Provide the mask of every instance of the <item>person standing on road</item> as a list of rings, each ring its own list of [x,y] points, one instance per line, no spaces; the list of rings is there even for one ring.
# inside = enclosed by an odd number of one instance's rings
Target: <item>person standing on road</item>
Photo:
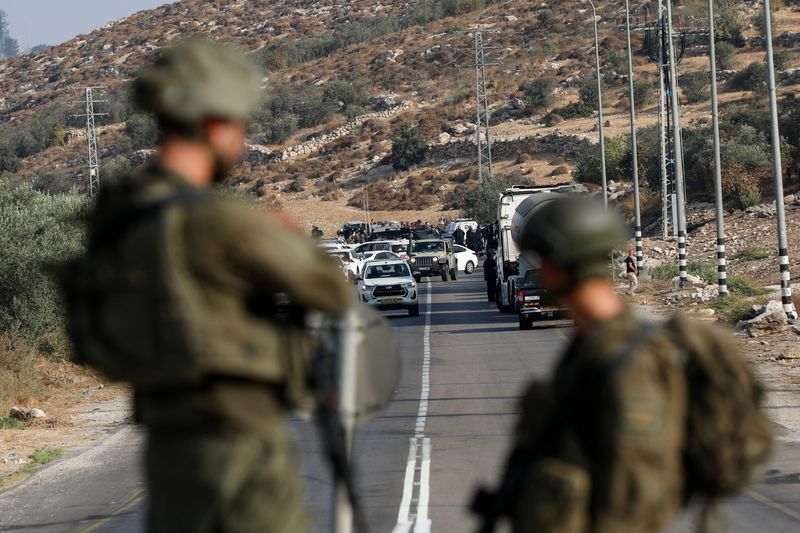
[[[102,186],[88,226],[88,254],[103,264],[91,292],[103,306],[86,338],[77,339],[79,325],[70,326],[76,347],[107,346],[108,367],[134,384],[136,420],[147,428],[146,463],[150,533],[259,531],[277,533],[310,531],[293,450],[284,426],[286,410],[307,402],[308,333],[301,318],[308,310],[340,315],[351,305],[350,290],[329,258],[288,223],[255,208],[214,194],[210,189],[224,180],[230,167],[244,154],[245,122],[261,97],[261,76],[240,51],[207,41],[191,40],[162,51],[155,63],[143,70],[132,86],[138,105],[156,116],[162,134],[156,161],[128,178]],[[285,297],[294,311],[289,318],[277,311]],[[72,300],[75,309],[94,304]]]
[[[469,227],[466,233],[466,247],[473,251],[478,251],[478,240],[477,235],[473,228]]]
[[[457,228],[453,233],[453,239],[456,245],[457,244],[463,246],[465,245],[465,233],[461,227],[457,227]]]
[[[487,257],[483,265],[483,273],[486,286],[487,298],[489,302],[495,302],[496,298],[497,268],[497,263],[495,257],[495,250],[491,250],[487,253]]]
[[[482,532],[492,531],[498,518],[509,516],[516,533],[655,533],[667,526],[695,494],[706,499],[701,532],[713,531],[717,499],[749,484],[762,467],[771,446],[771,423],[760,407],[762,392],[729,333],[676,316],[663,326],[640,321],[616,293],[608,273],[608,254],[628,240],[624,222],[597,202],[581,197],[563,197],[545,203],[522,224],[517,241],[521,251],[540,264],[539,278],[544,288],[572,313],[576,333],[557,365],[552,383],[532,382],[521,401],[521,414],[503,481],[498,492],[479,491],[472,508],[484,517]]]
[[[626,270],[626,274],[629,284],[628,295],[633,295],[638,287],[638,270],[635,257],[632,249],[628,249],[628,253],[625,260]]]

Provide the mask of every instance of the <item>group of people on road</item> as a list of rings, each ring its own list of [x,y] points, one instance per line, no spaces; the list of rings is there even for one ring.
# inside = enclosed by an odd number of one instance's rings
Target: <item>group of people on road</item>
[[[72,337],[79,359],[134,385],[136,419],[148,429],[145,466],[149,493],[149,531],[201,533],[244,531],[295,533],[310,531],[294,450],[285,430],[285,414],[315,399],[308,387],[309,334],[302,317],[312,311],[339,317],[356,304],[338,269],[321,250],[282,219],[210,193],[243,153],[247,118],[259,100],[262,78],[242,54],[219,44],[194,40],[169,48],[133,82],[133,91],[140,106],[156,116],[162,132],[157,160],[128,178],[102,187],[89,222],[89,248],[64,284]],[[522,251],[540,257],[540,282],[570,310],[577,329],[550,382],[532,382],[524,394],[505,475],[496,491],[483,491],[473,504],[488,532],[500,518],[510,519],[515,532],[564,533],[654,533],[664,528],[695,493],[713,498],[742,486],[767,456],[769,433],[711,434],[739,466],[717,469],[734,481],[716,491],[697,489],[687,452],[694,412],[687,396],[686,355],[739,354],[727,336],[702,325],[681,323],[692,346],[691,351],[663,330],[642,323],[616,293],[607,273],[609,251],[626,242],[626,228],[614,215],[583,198],[550,201],[520,232]],[[739,387],[725,388],[742,406],[757,408],[758,389],[739,365]],[[497,263],[491,252],[483,265],[490,300]],[[468,247],[482,237],[491,250],[493,235],[464,231],[463,241]],[[279,298],[287,298],[293,311],[288,318],[277,312]],[[761,429],[754,414],[747,427]],[[741,429],[737,419],[729,419],[731,428]]]

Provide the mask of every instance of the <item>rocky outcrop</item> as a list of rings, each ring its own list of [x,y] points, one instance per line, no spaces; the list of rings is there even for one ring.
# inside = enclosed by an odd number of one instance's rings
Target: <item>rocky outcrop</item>
[[[781,302],[777,301],[771,301],[764,306],[754,306],[753,312],[756,316],[748,320],[740,321],[735,328],[745,331],[751,337],[757,337],[773,333],[782,331],[786,328],[788,321],[786,313],[783,309]]]
[[[345,136],[352,133],[367,121],[374,119],[386,119],[410,108],[412,104],[409,100],[400,103],[380,111],[371,112],[357,117],[343,126],[321,134],[302,143],[291,146],[282,151],[271,151],[266,145],[252,144],[247,145],[246,161],[255,166],[265,165],[272,161],[290,161],[301,157],[305,157],[320,151],[324,146]],[[387,95],[383,95],[383,101],[387,102]]]
[[[550,152],[570,158],[577,157],[582,151],[593,144],[591,140],[584,136],[566,134],[559,132],[555,132],[545,135],[539,135],[514,139],[497,139],[492,141],[492,157],[496,160],[516,158],[520,153]],[[456,139],[446,143],[429,147],[428,160],[449,160],[468,157],[472,157],[476,151],[476,143],[473,138],[467,139]]]

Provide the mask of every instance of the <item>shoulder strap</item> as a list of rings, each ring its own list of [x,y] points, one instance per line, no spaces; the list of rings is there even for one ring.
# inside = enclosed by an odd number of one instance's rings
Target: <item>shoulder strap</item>
[[[662,325],[651,321],[641,322],[639,328],[635,334],[622,352],[609,362],[608,367],[609,371],[608,375],[612,376],[625,367],[630,360],[632,360],[639,350],[652,336],[656,332],[663,329]]]
[[[157,214],[170,205],[197,203],[211,199],[212,195],[205,191],[186,188],[165,197],[142,206],[134,207],[121,216],[113,226],[94,236],[89,243],[89,252],[97,252],[104,249],[112,242],[123,236],[136,226],[148,218]]]

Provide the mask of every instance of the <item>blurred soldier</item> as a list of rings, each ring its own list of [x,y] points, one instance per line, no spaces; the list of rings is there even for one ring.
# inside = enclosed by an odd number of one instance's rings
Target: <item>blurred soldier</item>
[[[489,302],[494,302],[496,298],[497,266],[494,250],[490,250],[487,254],[487,257],[483,265],[483,273],[486,286],[487,298]]]
[[[708,501],[703,528],[710,527],[716,499],[749,484],[770,449],[770,423],[759,406],[761,393],[730,335],[677,316],[664,325],[641,323],[620,299],[609,279],[608,253],[625,242],[628,233],[619,217],[586,198],[565,198],[550,200],[523,222],[518,239],[523,254],[534,253],[540,260],[539,276],[543,286],[571,311],[577,333],[558,364],[553,383],[533,382],[524,396],[515,443],[500,490],[496,493],[480,492],[472,508],[484,516],[483,531],[491,531],[498,517],[509,516],[516,532],[559,533],[654,533],[662,530],[695,493]]]
[[[292,448],[285,431],[283,413],[305,400],[308,336],[301,320],[284,319],[276,310],[285,296],[301,317],[308,310],[339,314],[349,306],[349,289],[325,254],[298,233],[253,207],[214,195],[211,191],[244,152],[245,120],[260,98],[261,77],[240,52],[207,41],[191,40],[167,50],[133,82],[136,103],[156,116],[162,133],[156,162],[128,178],[102,186],[89,226],[89,256],[103,259],[98,293],[102,306],[95,339],[78,339],[75,346],[110,345],[106,367],[135,386],[135,417],[148,428],[146,460],[151,531],[156,533],[193,532],[301,532],[309,530]]]

